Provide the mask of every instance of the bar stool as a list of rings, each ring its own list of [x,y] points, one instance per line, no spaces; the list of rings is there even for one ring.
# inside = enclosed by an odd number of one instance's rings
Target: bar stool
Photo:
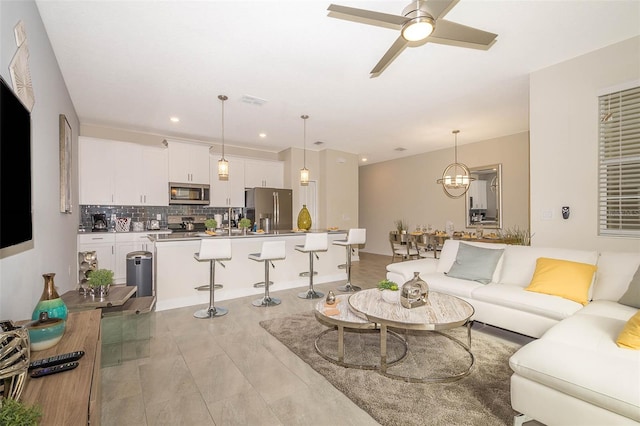
[[[357,286],[353,286],[351,283],[351,258],[352,246],[358,244],[364,244],[366,241],[366,229],[362,228],[353,228],[348,231],[347,240],[337,240],[333,241],[334,245],[346,246],[346,261],[347,281],[345,285],[338,287],[338,291],[349,292],[355,292],[361,290],[361,288]]]
[[[210,265],[209,287],[210,297],[209,307],[204,309],[199,310],[194,313],[194,317],[202,319],[211,318],[224,315],[229,312],[226,308],[214,306],[214,296],[215,288],[220,288],[223,286],[215,284],[215,266],[216,262],[226,267],[220,260],[232,260],[231,239],[214,239],[202,238],[200,245],[200,251],[194,254],[194,258],[198,261],[208,261]]]
[[[264,262],[265,268],[265,277],[264,281],[265,293],[263,297],[252,302],[253,305],[257,307],[265,307],[279,305],[282,301],[277,298],[272,298],[269,293],[269,286],[272,282],[269,281],[269,265],[275,267],[272,261],[275,260],[282,260],[286,258],[285,247],[285,241],[266,241],[262,243],[261,253],[248,254],[248,258],[255,261]],[[254,287],[261,286],[262,282],[254,285]]]
[[[304,245],[296,245],[295,250],[305,253],[309,253],[309,270],[308,274],[309,278],[309,289],[306,291],[298,294],[298,298],[309,299],[315,299],[324,297],[323,293],[314,290],[313,285],[314,267],[313,269],[314,260],[314,256],[319,259],[317,252],[328,251],[328,233],[307,233],[306,236]],[[308,275],[304,273],[300,275]]]

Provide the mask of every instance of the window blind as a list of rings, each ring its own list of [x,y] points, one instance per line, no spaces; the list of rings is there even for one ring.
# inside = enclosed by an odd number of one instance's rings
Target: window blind
[[[640,86],[625,90],[604,95],[599,97],[599,176],[598,181],[599,201],[599,235],[614,236],[640,237]]]

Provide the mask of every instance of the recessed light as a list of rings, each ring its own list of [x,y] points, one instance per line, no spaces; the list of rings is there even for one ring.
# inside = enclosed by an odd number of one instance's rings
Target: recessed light
[[[174,123],[176,123],[180,121],[181,120],[177,117],[170,117],[170,121]]]
[[[362,157],[361,160],[361,162],[366,162],[368,161],[367,157]]]
[[[266,138],[267,136],[267,134],[263,132],[261,132],[260,134],[259,132],[259,137],[262,138]]]

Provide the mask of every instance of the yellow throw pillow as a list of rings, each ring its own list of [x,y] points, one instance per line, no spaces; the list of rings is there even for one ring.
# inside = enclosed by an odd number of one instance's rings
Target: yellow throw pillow
[[[536,264],[536,268],[529,286],[525,288],[525,290],[562,297],[585,305],[588,303],[588,292],[593,279],[593,275],[597,268],[595,265],[564,260],[548,258],[538,258]]]
[[[619,347],[629,349],[640,349],[640,310],[635,315],[628,320],[623,329],[618,336],[616,343]]]

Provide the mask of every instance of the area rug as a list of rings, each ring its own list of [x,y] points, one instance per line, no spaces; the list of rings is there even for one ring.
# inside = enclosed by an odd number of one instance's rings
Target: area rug
[[[511,425],[516,412],[511,408],[509,391],[511,371],[508,365],[509,358],[520,346],[472,329],[472,351],[475,357],[475,363],[469,375],[455,382],[443,383],[411,383],[386,377],[376,371],[342,367],[326,360],[316,352],[314,344],[315,338],[328,327],[319,323],[311,312],[259,322],[261,326],[324,377],[335,387],[384,426],[407,425]],[[468,363],[469,358],[463,350],[448,339],[435,333],[423,334],[402,334],[409,344],[408,356],[388,370],[393,373],[422,377],[458,371]],[[345,361],[365,364],[379,356],[379,335],[375,333],[345,333]],[[331,332],[324,335],[318,344],[325,353],[334,351],[337,346],[337,332]],[[388,338],[388,359],[394,359],[403,348],[396,339]],[[462,340],[466,339],[466,329],[458,328],[447,333]]]

